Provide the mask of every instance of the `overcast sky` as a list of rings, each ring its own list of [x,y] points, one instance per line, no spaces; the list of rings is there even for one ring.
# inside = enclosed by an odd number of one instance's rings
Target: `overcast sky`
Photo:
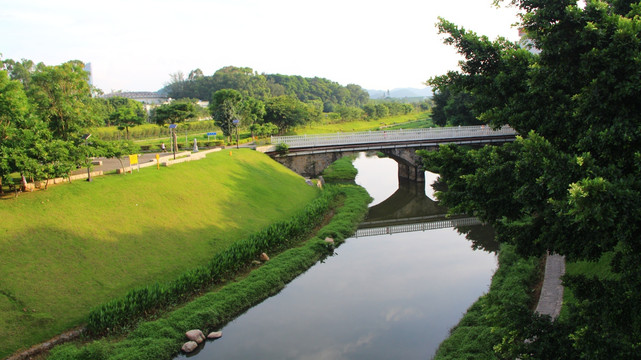
[[[495,8],[489,0],[261,0],[0,0],[0,52],[3,58],[27,59],[52,65],[75,59],[92,63],[94,85],[107,93],[115,90],[132,91],[156,91],[169,81],[171,74],[180,71],[186,74],[199,67],[205,75],[212,75],[216,70],[229,65],[251,68],[260,73],[324,77],[344,85],[351,83],[370,89],[383,90],[406,87],[422,88],[426,79],[457,68],[459,57],[453,47],[444,45],[435,25],[439,16],[492,39],[501,36],[516,41],[519,31],[511,25],[518,21],[515,8]]]

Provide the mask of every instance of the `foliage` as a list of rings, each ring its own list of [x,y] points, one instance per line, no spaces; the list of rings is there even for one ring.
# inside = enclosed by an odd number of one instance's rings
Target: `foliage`
[[[233,121],[235,120],[240,121],[238,114],[240,113],[242,100],[242,96],[240,92],[232,89],[223,89],[215,92],[212,97],[209,107],[210,112],[217,126],[223,131],[224,135],[230,137],[233,130]]]
[[[173,76],[172,82],[163,89],[172,98],[198,98],[204,100],[209,100],[214,92],[224,89],[232,89],[241,93],[243,97],[252,97],[264,101],[270,98],[285,95],[293,96],[305,103],[317,100],[321,102],[325,112],[331,111],[331,107],[338,105],[359,107],[365,104],[369,98],[368,93],[358,85],[350,84],[344,86],[323,78],[306,78],[299,76],[293,76],[277,74],[258,74],[248,67],[239,67],[227,66],[218,70],[211,76],[204,76],[199,69],[192,71],[195,75],[186,79],[182,76]]]
[[[276,150],[279,155],[286,155],[289,151],[289,145],[286,143],[280,143],[276,146]]]
[[[135,100],[119,97],[113,97],[108,100],[110,105],[115,109],[109,116],[110,121],[121,130],[126,130],[126,139],[129,139],[129,128],[132,127],[143,124],[146,120],[147,115],[141,103]]]
[[[309,114],[309,110],[307,106],[296,98],[289,96],[281,96],[269,99],[265,105],[265,114],[264,118],[266,122],[269,122],[275,125],[279,128],[280,133],[284,133],[289,129],[306,123]]]
[[[434,106],[432,109],[432,118],[437,126],[443,126],[449,125],[453,126],[478,125],[482,124],[472,113],[470,109],[472,101],[472,95],[466,92],[452,93],[447,86],[438,91],[435,90],[433,96]]]
[[[66,141],[80,137],[85,129],[95,124],[95,120],[90,107],[91,90],[88,84],[88,75],[84,69],[84,64],[78,61],[70,61],[58,66],[40,67],[31,77],[29,91],[29,96],[33,101],[35,110],[40,118],[47,123],[53,135]]]
[[[187,99],[172,102],[168,104],[163,104],[155,108],[152,117],[156,124],[162,126],[168,124],[172,124],[183,123],[188,120],[196,118],[196,105],[191,100]]]
[[[433,155],[424,154],[427,167],[433,166],[447,173],[448,193],[439,195],[454,208],[470,210],[493,225],[501,242],[516,244],[520,254],[540,254],[546,250],[557,252],[572,260],[597,260],[606,252],[615,253],[610,265],[617,278],[607,279],[567,276],[565,283],[577,297],[577,305],[572,308],[568,321],[557,321],[552,325],[540,323],[528,330],[537,339],[516,355],[522,358],[533,348],[554,349],[548,354],[557,358],[635,358],[641,343],[641,317],[637,309],[641,294],[637,290],[641,284],[641,248],[639,244],[641,207],[638,200],[641,196],[641,104],[637,101],[641,90],[641,79],[639,75],[641,7],[626,1],[588,1],[580,8],[575,1],[515,0],[514,4],[524,11],[522,25],[537,52],[500,38],[493,42],[441,19],[439,31],[449,34],[444,42],[455,45],[465,59],[461,70],[430,80],[437,88],[474,94],[472,108],[482,121],[498,127],[508,124],[523,136],[514,144],[469,151],[448,147]],[[538,336],[547,332],[557,336]],[[557,339],[571,339],[561,343]]]

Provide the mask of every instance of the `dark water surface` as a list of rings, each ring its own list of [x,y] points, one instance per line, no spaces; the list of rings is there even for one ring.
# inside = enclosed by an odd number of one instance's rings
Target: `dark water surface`
[[[455,228],[356,238],[351,238],[337,249],[335,255],[316,265],[290,283],[282,292],[251,309],[223,328],[223,338],[201,345],[199,353],[177,358],[209,359],[430,359],[438,346],[469,306],[487,290],[497,263],[494,254],[482,251],[473,251],[469,240]],[[433,201],[433,195],[429,186],[417,195],[415,190],[409,189],[411,196],[399,189],[395,161],[388,159],[367,158],[362,154],[354,163],[359,170],[357,182],[366,188],[375,199],[371,206],[379,211],[389,197],[394,196],[392,213],[398,216],[416,207],[415,201],[404,207],[400,205],[402,198],[419,198],[418,203]],[[478,225],[461,229],[481,243],[493,233]],[[434,212],[438,205],[420,206]],[[435,174],[428,174],[428,185],[435,179]]]

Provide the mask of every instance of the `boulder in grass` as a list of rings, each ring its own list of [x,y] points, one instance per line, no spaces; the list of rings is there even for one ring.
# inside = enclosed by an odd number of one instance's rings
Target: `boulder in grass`
[[[269,256],[265,253],[261,253],[260,258],[261,261],[268,261],[270,260]]]
[[[331,244],[332,245],[336,244],[335,243],[334,239],[329,237],[326,237],[324,241],[327,243]]]
[[[210,339],[217,339],[221,337],[222,337],[222,331],[218,331],[216,332],[212,332],[207,335],[207,338]]]
[[[195,342],[199,344],[203,342],[206,338],[201,330],[191,330],[186,332],[186,335],[188,339]]]
[[[186,342],[182,347],[181,350],[186,353],[190,353],[192,352],[198,347],[198,343],[197,343],[194,341],[188,341],[190,342]]]

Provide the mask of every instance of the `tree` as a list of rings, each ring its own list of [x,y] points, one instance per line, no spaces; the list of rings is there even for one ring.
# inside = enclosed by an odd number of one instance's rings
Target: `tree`
[[[0,69],[0,193],[2,193],[2,183],[9,180],[9,175],[16,170],[12,164],[11,155],[16,144],[16,137],[18,134],[18,128],[24,125],[30,109],[26,95],[23,90],[22,86],[18,81],[10,80],[7,72]]]
[[[232,89],[223,89],[215,92],[212,97],[209,107],[210,112],[215,123],[222,130],[224,135],[228,137],[228,141],[231,142],[231,134],[233,130],[233,120],[239,120],[239,113],[241,112],[242,96],[240,92]]]
[[[194,118],[197,116],[196,106],[192,101],[186,100],[178,100],[170,103],[161,105],[156,108],[153,115],[153,119],[156,124],[160,126],[167,124],[174,124],[181,123]]]
[[[467,151],[450,145],[433,154],[423,153],[426,166],[442,172],[450,190],[438,196],[455,211],[463,210],[477,215],[494,225],[500,242],[515,243],[520,253],[538,255],[547,250],[563,254],[570,260],[595,260],[609,253],[611,278],[566,277],[565,284],[572,289],[579,302],[570,309],[569,321],[558,321],[552,325],[555,334],[569,341],[554,344],[543,328],[514,329],[515,337],[535,339],[532,343],[505,340],[515,348],[509,356],[531,354],[531,349],[552,347],[566,358],[637,358],[641,335],[641,316],[637,310],[641,298],[641,243],[640,206],[641,183],[641,76],[639,71],[641,7],[629,1],[587,1],[583,9],[571,0],[513,0],[514,4],[524,11],[521,24],[539,54],[501,38],[491,41],[441,19],[438,29],[449,36],[444,41],[455,46],[465,59],[459,71],[429,80],[437,89],[474,94],[472,109],[482,121],[498,127],[508,124],[523,136],[513,144]]]
[[[432,115],[432,119],[436,125],[440,126],[453,125],[451,126],[466,125],[478,125],[482,124],[471,111],[472,97],[469,93],[465,92],[456,93],[452,93],[449,88],[445,87],[437,91],[438,90],[434,89],[433,96],[434,105]]]
[[[305,124],[308,118],[308,109],[306,105],[294,97],[288,96],[281,96],[267,100],[265,109],[266,113],[264,118],[266,122],[270,122],[278,127],[281,134],[286,132],[289,129],[296,126]]]
[[[250,129],[252,133],[252,139],[254,136],[254,131],[255,125],[259,125],[263,122],[263,118],[265,114],[265,104],[261,101],[252,97],[247,97],[240,103],[240,115],[245,125],[249,125]]]
[[[88,75],[84,68],[84,64],[79,61],[70,61],[58,66],[45,66],[38,70],[32,75],[29,96],[33,101],[37,115],[47,123],[54,137],[67,141],[79,137],[89,127],[96,125],[96,117],[92,114],[90,105],[91,89],[88,83]]]
[[[102,152],[105,157],[112,158],[116,157],[119,161],[122,169],[122,173],[126,175],[124,164],[122,160],[124,156],[133,154],[137,153],[141,148],[130,140],[125,141],[120,141],[98,142],[98,146],[102,149]]]
[[[132,99],[124,98],[114,97],[109,99],[110,105],[111,103],[114,109],[109,118],[113,124],[117,126],[119,130],[126,130],[126,139],[129,139],[129,128],[134,126],[141,125],[145,122],[147,115],[141,103]]]

